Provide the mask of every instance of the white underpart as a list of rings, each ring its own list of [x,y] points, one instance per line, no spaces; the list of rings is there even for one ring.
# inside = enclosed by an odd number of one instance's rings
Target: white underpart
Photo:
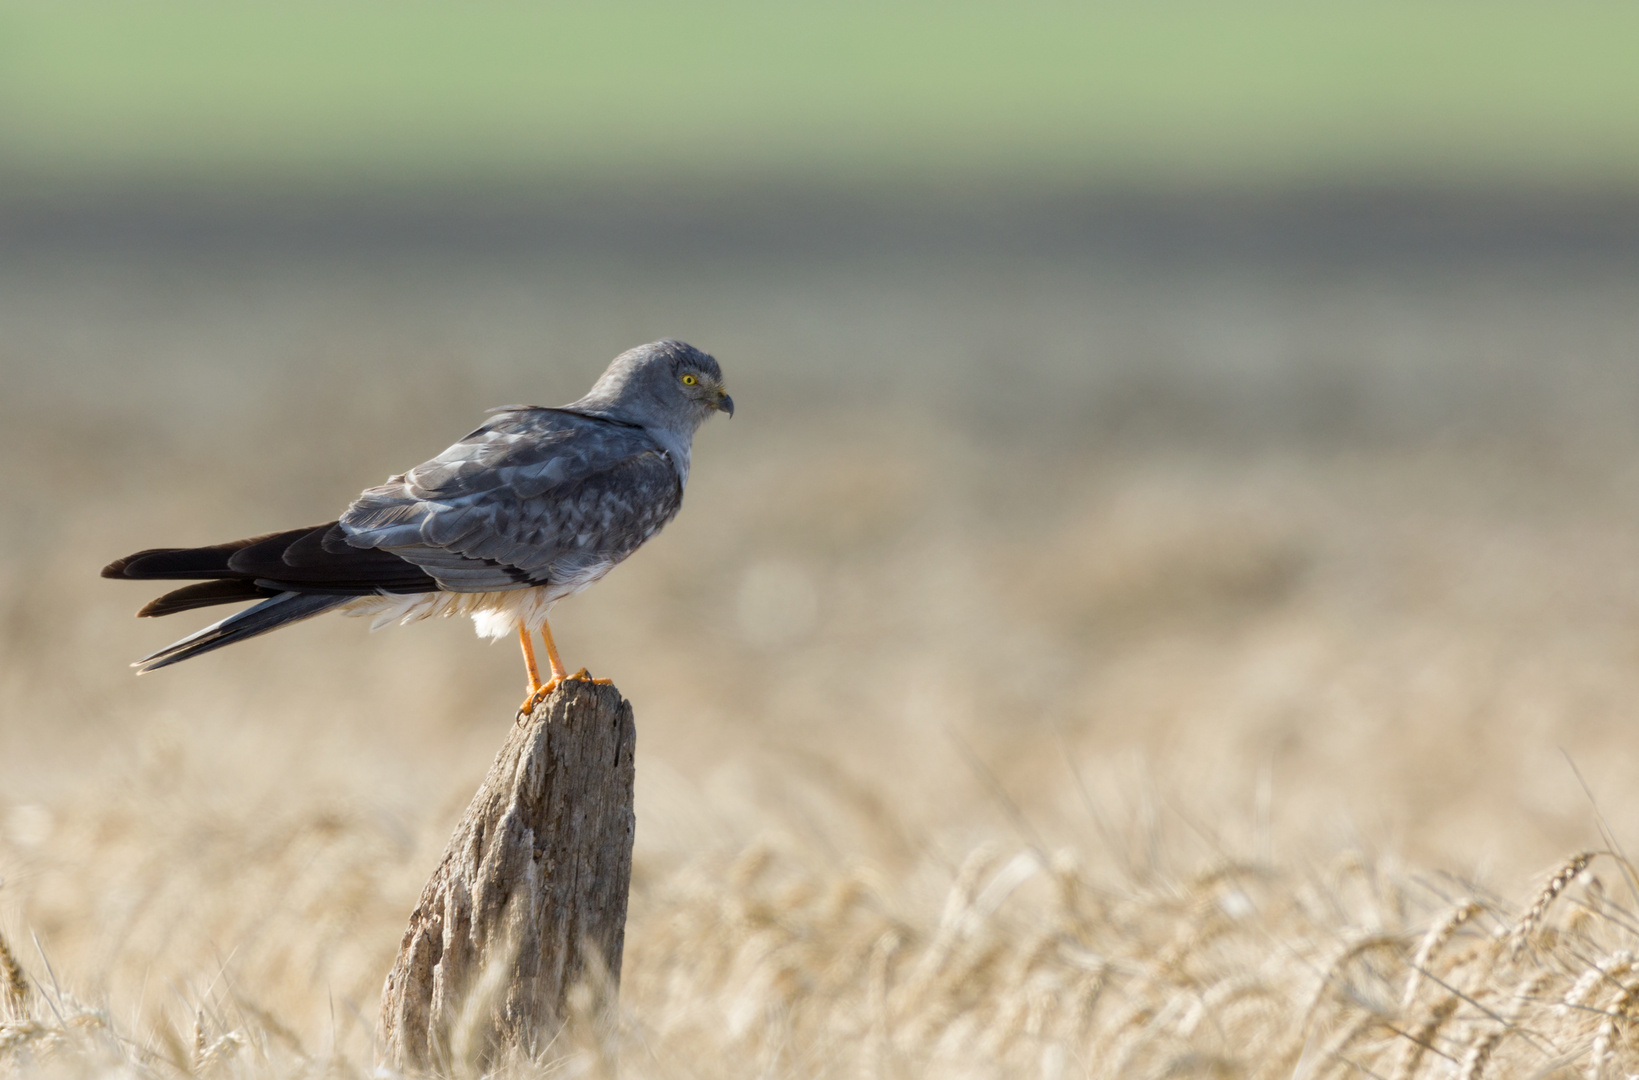
[[[393,623],[408,623],[432,617],[472,616],[477,634],[484,637],[501,638],[514,634],[520,622],[531,631],[538,631],[546,621],[550,609],[558,600],[580,592],[604,576],[615,563],[609,562],[588,569],[572,578],[544,586],[493,592],[437,592],[369,595],[353,600],[336,610],[346,615],[372,617],[371,630],[377,630]]]

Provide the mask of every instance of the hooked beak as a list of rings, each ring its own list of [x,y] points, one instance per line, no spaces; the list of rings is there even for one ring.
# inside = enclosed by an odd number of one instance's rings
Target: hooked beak
[[[715,406],[718,411],[725,412],[732,418],[734,411],[734,403],[732,398],[725,392],[719,390]]]

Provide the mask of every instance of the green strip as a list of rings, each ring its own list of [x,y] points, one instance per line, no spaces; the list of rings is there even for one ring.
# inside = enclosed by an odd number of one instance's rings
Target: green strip
[[[1062,4],[707,2],[495,3],[60,1],[0,4],[0,170],[38,178],[435,182],[546,177],[719,180],[774,174],[860,182],[1018,177],[1180,183],[1497,180],[1633,186],[1639,182],[1639,4],[1387,2]]]

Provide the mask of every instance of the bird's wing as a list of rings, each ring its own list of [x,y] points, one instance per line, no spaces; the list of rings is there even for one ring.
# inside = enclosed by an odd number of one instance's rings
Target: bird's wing
[[[117,560],[102,570],[106,578],[193,580],[199,583],[163,596],[138,613],[144,616],[161,615],[197,607],[268,596],[281,591],[360,595],[382,592],[402,593],[436,590],[437,584],[422,569],[385,551],[349,547],[338,521],[203,547],[148,549]]]
[[[348,546],[387,551],[421,568],[447,590],[465,592],[504,590],[561,581],[624,558],[674,516],[683,498],[679,474],[660,445],[641,428],[562,410],[522,409],[502,413],[430,461],[363,493],[339,520]]]

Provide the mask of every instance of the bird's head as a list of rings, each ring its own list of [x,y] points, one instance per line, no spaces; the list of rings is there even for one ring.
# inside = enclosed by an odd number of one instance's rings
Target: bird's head
[[[590,391],[576,406],[624,420],[691,434],[714,411],[733,415],[735,404],[724,388],[721,368],[714,357],[680,341],[667,339],[634,348],[617,356]]]

